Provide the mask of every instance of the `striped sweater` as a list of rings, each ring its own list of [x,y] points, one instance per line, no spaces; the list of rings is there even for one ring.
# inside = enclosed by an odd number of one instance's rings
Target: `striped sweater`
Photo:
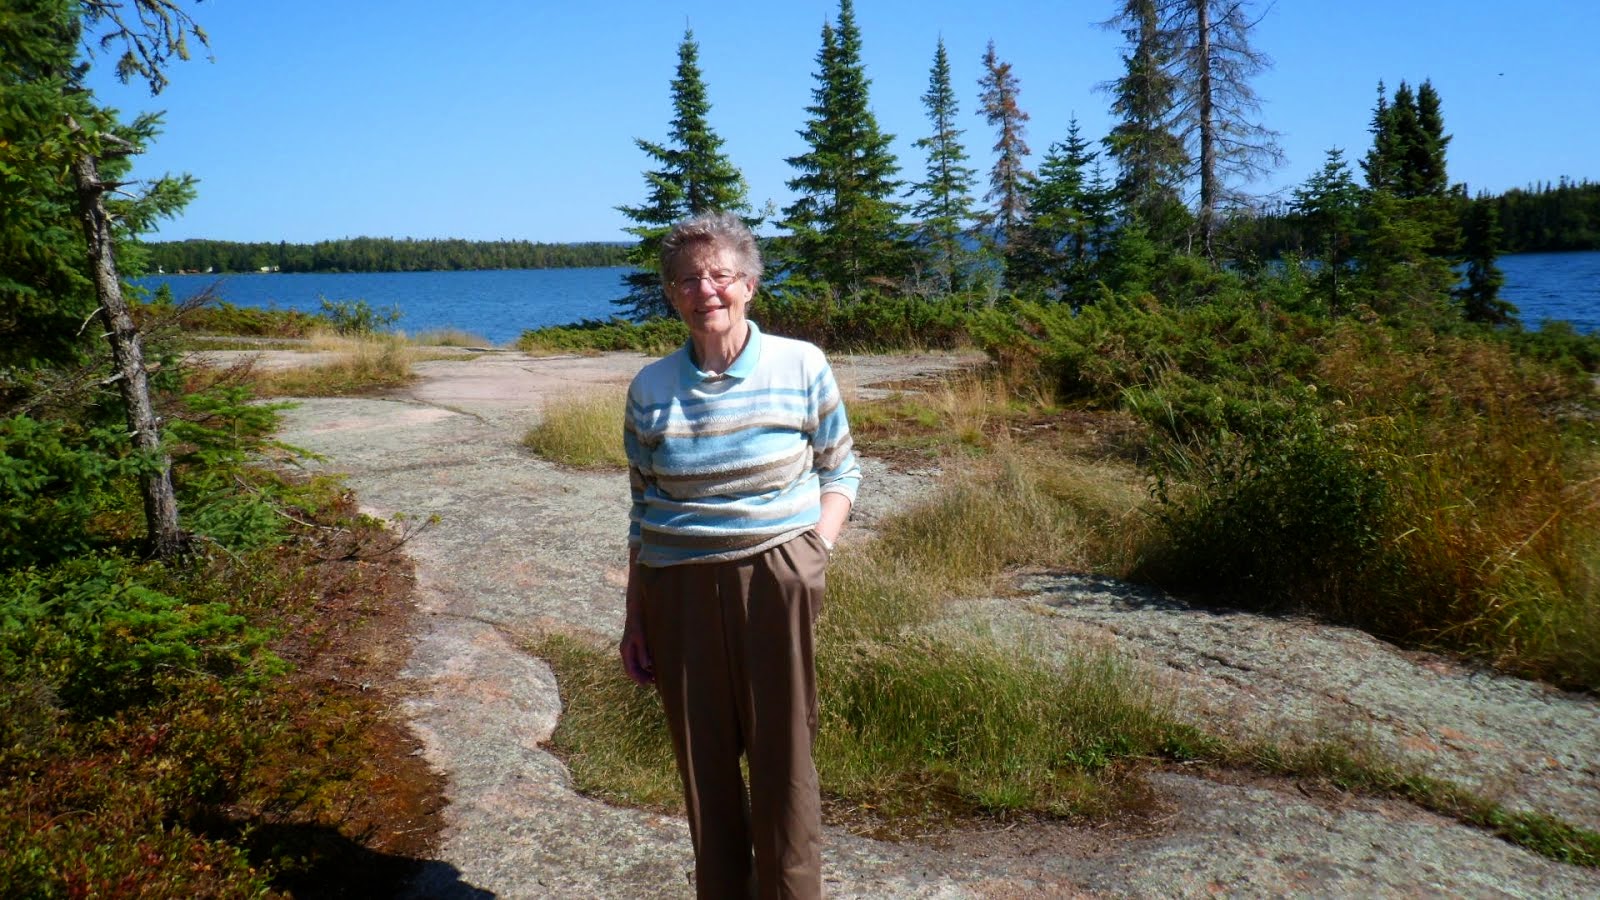
[[[836,492],[854,500],[860,477],[842,399],[824,354],[810,343],[764,334],[751,321],[749,341],[725,374],[711,375],[696,368],[687,345],[642,369],[630,385],[624,430],[632,496],[629,541],[643,565],[655,566],[726,561],[754,555],[803,533],[819,522],[821,492]]]

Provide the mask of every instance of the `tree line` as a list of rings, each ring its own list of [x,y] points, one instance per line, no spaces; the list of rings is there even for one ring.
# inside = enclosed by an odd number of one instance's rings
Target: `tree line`
[[[628,246],[612,242],[544,243],[517,240],[473,241],[458,239],[407,239],[359,237],[309,243],[220,241],[200,239],[142,244],[150,268],[165,272],[400,272],[619,266],[627,264]]]
[[[1497,196],[1477,198],[1474,202],[1493,204],[1502,230],[1501,250],[1508,252],[1591,250],[1600,249],[1600,183],[1571,180],[1563,177],[1556,185],[1544,184],[1511,190]]]
[[[1498,223],[1500,236],[1496,248],[1499,253],[1586,251],[1600,249],[1600,184],[1563,178],[1555,184],[1543,183],[1495,194],[1483,193],[1468,199],[1464,188],[1453,192],[1454,214],[1463,227],[1475,216],[1490,215]],[[1254,259],[1280,259],[1288,255],[1304,256],[1307,250],[1307,217],[1304,209],[1286,201],[1265,206],[1256,216],[1238,218],[1230,223],[1230,241],[1242,254]],[[1488,212],[1474,210],[1479,205],[1493,208]]]
[[[673,112],[666,141],[637,140],[651,160],[644,203],[621,207],[639,240],[618,306],[635,319],[669,313],[651,272],[660,237],[674,220],[708,209],[728,209],[778,230],[765,247],[774,269],[771,289],[847,304],[885,297],[1037,298],[1083,305],[1101,294],[1167,287],[1200,271],[1248,271],[1288,252],[1307,270],[1311,302],[1332,313],[1436,303],[1451,305],[1467,320],[1509,323],[1514,311],[1499,299],[1494,257],[1500,250],[1583,246],[1592,239],[1594,191],[1586,184],[1472,200],[1448,178],[1443,99],[1428,79],[1389,89],[1379,80],[1359,179],[1341,148],[1330,148],[1324,166],[1293,191],[1294,201],[1266,209],[1247,187],[1284,161],[1275,133],[1263,123],[1253,81],[1272,61],[1251,43],[1258,16],[1249,0],[1118,0],[1104,25],[1122,34],[1121,73],[1101,85],[1116,124],[1099,139],[1083,133],[1075,118],[1034,162],[1021,77],[990,40],[983,52],[977,104],[995,134],[985,186],[956,123],[961,94],[951,82],[948,47],[937,41],[923,102],[930,127],[913,145],[923,156],[924,170],[906,178],[871,110],[861,35],[851,0],[841,0],[837,16],[824,23],[803,129],[806,151],[788,160],[795,199],[781,210],[754,211],[742,176],[709,121],[710,103],[692,30],[683,33],[672,90]]]

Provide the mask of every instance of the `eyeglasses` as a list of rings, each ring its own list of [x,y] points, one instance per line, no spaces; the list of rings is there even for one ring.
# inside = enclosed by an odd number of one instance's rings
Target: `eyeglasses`
[[[726,288],[736,280],[744,277],[745,273],[721,270],[703,274],[686,276],[675,279],[674,283],[681,289],[690,290],[698,287],[701,281],[708,280],[718,289]]]

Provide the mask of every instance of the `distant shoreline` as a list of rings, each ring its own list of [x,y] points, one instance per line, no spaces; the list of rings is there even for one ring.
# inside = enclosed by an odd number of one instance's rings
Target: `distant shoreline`
[[[148,258],[147,268],[162,274],[230,274],[293,273],[326,274],[432,272],[613,267],[627,265],[632,244],[623,242],[597,242],[542,243],[522,240],[473,241],[462,239],[426,239],[355,237],[321,241],[313,243],[219,241],[203,239],[140,243],[139,248]]]

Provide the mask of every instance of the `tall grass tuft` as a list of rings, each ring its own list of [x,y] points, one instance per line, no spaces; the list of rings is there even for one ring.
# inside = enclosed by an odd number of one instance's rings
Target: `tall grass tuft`
[[[418,346],[433,347],[486,348],[494,346],[489,340],[476,333],[456,328],[440,328],[422,332],[410,337],[411,343]]]
[[[817,752],[830,790],[893,811],[927,792],[946,793],[971,806],[992,812],[1034,810],[1063,815],[1101,813],[1115,805],[1115,771],[1120,760],[1163,753],[1185,755],[1206,742],[1192,729],[1177,723],[1148,680],[1110,652],[1086,648],[1058,668],[1041,663],[1027,654],[977,635],[946,637],[910,634],[896,641],[837,643],[819,661],[819,691],[825,699]]]
[[[524,435],[523,444],[539,455],[558,463],[581,468],[626,468],[627,460],[622,444],[622,429],[626,400],[625,392],[618,390],[592,396],[557,399],[547,404],[539,421]]]
[[[1383,578],[1349,600],[1345,615],[1390,634],[1463,650],[1505,668],[1572,687],[1600,690],[1600,467],[1594,423],[1563,427],[1552,422],[1553,411],[1582,401],[1573,384],[1550,367],[1519,359],[1501,344],[1446,338],[1410,348],[1390,336],[1346,333],[1324,358],[1322,373],[1348,406],[1358,442],[1384,471],[1390,494],[1384,564],[1401,578]]]
[[[653,690],[639,688],[622,675],[616,651],[567,634],[549,633],[535,637],[529,644],[530,651],[547,661],[559,676],[564,707],[555,737],[578,789],[604,799],[672,812],[681,809],[681,791],[663,711]]]
[[[412,366],[417,359],[416,352],[402,337],[386,334],[343,336],[322,332],[309,339],[312,352],[331,354],[330,358],[305,366],[269,370],[259,369],[252,372],[250,378],[259,397],[304,397],[337,396],[403,385],[414,377]]]

